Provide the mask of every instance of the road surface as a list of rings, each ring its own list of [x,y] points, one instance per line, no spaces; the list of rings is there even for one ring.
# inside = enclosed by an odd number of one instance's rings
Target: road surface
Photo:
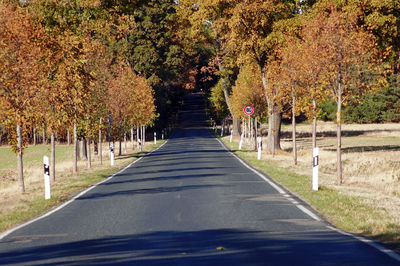
[[[391,251],[383,252],[349,235],[343,234],[332,228],[306,205],[278,186],[239,161],[212,136],[206,127],[201,95],[188,95],[180,119],[180,126],[165,145],[118,174],[79,197],[61,209],[5,236],[0,241],[0,265],[165,265],[400,265],[399,261],[388,255],[399,256]]]

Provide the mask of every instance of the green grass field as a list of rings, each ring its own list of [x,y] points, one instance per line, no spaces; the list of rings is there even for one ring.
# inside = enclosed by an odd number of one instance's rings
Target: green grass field
[[[50,157],[50,145],[38,145],[36,146],[30,146],[25,149],[24,152],[23,162],[24,166],[32,166],[39,165],[43,164],[43,156],[47,155]],[[13,152],[9,146],[0,146],[0,170],[12,168],[16,168],[17,166],[16,154]],[[66,160],[71,160],[73,150],[73,146],[63,145],[56,145],[56,163],[65,161]]]

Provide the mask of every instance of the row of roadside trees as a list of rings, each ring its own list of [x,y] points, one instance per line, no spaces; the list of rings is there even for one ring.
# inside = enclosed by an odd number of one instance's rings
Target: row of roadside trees
[[[233,116],[233,132],[238,134],[238,122],[244,116],[243,107],[248,104],[255,105],[256,115],[268,117],[268,136],[266,146],[267,150],[280,149],[280,131],[282,116],[288,110],[292,110],[294,163],[297,162],[295,138],[295,117],[301,113],[313,121],[312,131],[313,147],[316,147],[316,124],[321,104],[329,99],[336,102],[337,142],[337,183],[343,183],[341,160],[341,141],[342,107],[348,102],[356,103],[361,101],[363,95],[377,91],[387,86],[399,70],[400,44],[399,40],[400,22],[400,3],[396,1],[353,0],[345,1],[297,1],[253,0],[240,1],[222,0],[207,0],[201,1],[187,0],[180,11],[191,16],[186,16],[191,26],[188,31],[197,42],[210,45],[213,51],[213,57],[206,71],[218,76],[219,82],[212,90],[211,100],[223,119],[229,112]],[[396,113],[400,110],[391,110]]]
[[[44,128],[51,137],[51,180],[55,181],[55,134],[73,130],[74,145],[78,144],[78,135],[86,138],[88,145],[93,139],[99,140],[101,147],[102,133],[107,127],[108,121],[120,138],[129,130],[153,123],[156,116],[153,90],[145,77],[134,71],[126,56],[126,45],[128,33],[135,27],[134,20],[128,15],[123,14],[113,7],[105,9],[101,2],[84,0],[78,1],[35,0],[37,1],[0,1],[0,121],[8,130],[9,143],[18,155],[18,176],[20,191],[25,192],[22,156],[28,140],[28,133],[37,128]],[[73,173],[77,174],[77,149],[75,147]]]

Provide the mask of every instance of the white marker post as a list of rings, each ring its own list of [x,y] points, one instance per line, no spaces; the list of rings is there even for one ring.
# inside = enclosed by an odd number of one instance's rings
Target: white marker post
[[[241,137],[239,145],[239,150],[243,149],[242,148],[244,134],[243,132],[241,135]]]
[[[162,140],[164,140],[164,136],[165,132],[164,134],[165,130],[164,128],[162,131]]]
[[[143,150],[141,141],[140,137],[138,140],[138,145],[141,153]]]
[[[45,198],[46,200],[51,198],[50,180],[49,165],[49,158],[48,156],[44,156],[43,158],[44,166],[44,176],[45,194]]]
[[[318,174],[319,156],[319,148],[317,147],[313,149],[313,171],[312,186],[312,190],[317,191],[318,191]]]
[[[262,138],[259,136],[257,139],[258,146],[257,144],[258,150],[258,154],[257,159],[260,160],[261,160],[262,143]]]
[[[114,166],[114,148],[113,143],[110,143],[110,162],[111,166]]]
[[[155,131],[154,134],[154,144],[157,144],[157,136],[156,138],[157,133]]]
[[[230,143],[232,143],[233,135],[233,131],[231,128],[230,135]]]

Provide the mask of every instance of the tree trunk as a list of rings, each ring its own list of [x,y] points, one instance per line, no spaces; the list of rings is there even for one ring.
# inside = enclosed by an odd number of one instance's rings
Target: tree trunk
[[[22,136],[22,131],[19,123],[17,123],[16,131],[17,135],[17,147],[18,155],[17,153],[18,165],[18,175],[19,187],[21,193],[25,192],[24,178],[23,173],[23,163]]]
[[[282,112],[279,106],[271,99],[267,93],[269,85],[268,80],[266,76],[266,71],[265,67],[261,67],[262,71],[262,81],[268,106],[268,133],[266,147],[267,151],[271,151],[274,156],[276,149],[281,150],[280,142],[281,128],[281,122]]]
[[[125,131],[124,136],[124,154],[127,154],[127,134]]]
[[[339,185],[343,183],[342,168],[341,149],[341,107],[342,103],[341,94],[342,94],[341,89],[341,85],[339,84],[338,94],[337,105],[337,181]]]
[[[317,123],[317,112],[316,99],[314,98],[312,99],[313,109],[313,115],[312,132],[312,147],[313,149],[317,147],[316,142]]]
[[[227,105],[229,111],[231,115],[233,120],[233,124],[232,133],[234,136],[239,136],[240,134],[239,129],[240,131],[240,119],[234,117],[230,100],[230,96],[229,89],[227,85],[225,77],[221,76],[221,79],[222,85],[225,101]],[[218,66],[220,71],[223,71],[224,67],[222,66],[221,62],[218,61]]]
[[[120,125],[119,134],[119,149],[118,156],[121,156],[122,154],[122,132],[121,127]]]
[[[140,141],[141,143],[140,136],[140,130],[138,125],[136,131],[137,129],[137,145],[139,149],[141,149],[141,145]]]
[[[51,151],[50,168],[50,179],[51,183],[54,183],[55,181],[55,136],[53,130],[51,133]]]
[[[279,106],[278,106],[274,104],[272,109],[272,113],[271,111],[268,116],[269,120],[268,122],[269,126],[268,128],[267,145],[267,150],[272,151],[274,155],[276,150],[281,150],[280,142],[281,128],[281,123],[282,113]]]
[[[68,146],[72,143],[71,142],[70,130],[67,130],[67,144]]]
[[[134,139],[134,129],[132,125],[131,128],[131,138],[132,150],[135,150]]]
[[[73,127],[74,140],[74,144],[73,163],[73,174],[76,175],[78,170],[77,166],[78,154],[78,143],[77,130],[77,126],[75,121]]]
[[[144,124],[142,127],[142,146],[144,147],[145,146],[146,138],[146,129]]]
[[[87,142],[86,138],[82,137],[80,141],[78,142],[80,143],[79,148],[79,152],[81,160],[86,160],[88,159],[87,154]]]
[[[87,166],[89,170],[91,167],[91,140],[92,139],[88,138],[87,143],[87,156],[88,160],[87,161]]]
[[[297,165],[297,153],[296,136],[296,98],[294,93],[292,91],[292,144],[294,165]]]
[[[102,132],[100,127],[99,129],[99,149],[98,147],[99,150],[98,154],[99,156],[101,166],[103,164],[102,157]],[[101,121],[100,119],[100,123],[101,125]]]
[[[255,117],[254,120],[254,139],[253,137],[254,145],[254,150],[257,151],[257,140],[258,130],[257,121],[257,117]]]
[[[33,130],[33,145],[36,146],[37,144],[37,137],[36,139],[37,131],[35,127]],[[0,144],[1,146],[1,142]]]
[[[97,156],[98,156],[98,142],[95,140],[93,140],[94,155]]]
[[[240,119],[232,117],[232,132],[233,136],[240,136],[241,132],[240,127]]]
[[[44,123],[43,122],[42,132],[43,144],[46,145],[47,145],[46,129],[46,127]]]

